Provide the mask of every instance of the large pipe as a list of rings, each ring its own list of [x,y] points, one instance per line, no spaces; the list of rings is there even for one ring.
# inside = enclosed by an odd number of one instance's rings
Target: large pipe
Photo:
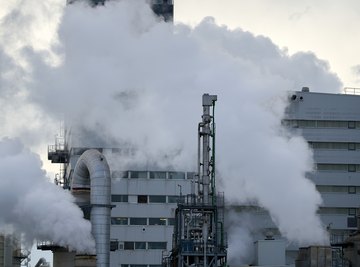
[[[47,264],[46,260],[44,258],[40,258],[36,265],[35,266],[35,267],[39,267],[45,265],[43,264]]]
[[[95,239],[96,245],[97,267],[109,267],[110,255],[110,224],[111,202],[111,182],[109,166],[103,154],[94,149],[89,149],[81,155],[75,167],[72,180],[72,191],[81,190],[90,188],[90,194],[91,214],[90,218],[92,226],[92,233]]]

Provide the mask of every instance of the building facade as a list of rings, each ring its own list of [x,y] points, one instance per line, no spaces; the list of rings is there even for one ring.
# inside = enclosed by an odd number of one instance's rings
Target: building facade
[[[360,205],[360,95],[336,94],[312,93],[303,88],[303,91],[292,94],[290,98],[290,104],[287,110],[287,118],[284,123],[291,128],[291,130],[299,132],[308,142],[313,151],[315,164],[315,171],[308,174],[308,178],[314,182],[323,199],[323,206],[320,208],[319,213],[324,224],[327,225],[331,235],[331,239],[334,243],[339,242],[357,227],[356,219],[357,211]]]
[[[323,203],[318,212],[320,217],[330,236],[330,241],[333,246],[333,266],[342,266],[347,264],[342,258],[341,247],[335,247],[340,244],[353,232],[357,229],[357,211],[360,205],[360,95],[350,94],[337,94],[315,93],[311,92],[305,87],[302,91],[291,94],[289,106],[286,113],[286,119],[284,123],[290,130],[301,134],[308,142],[313,151],[315,164],[313,172],[307,174],[308,178],[314,182],[323,199]]]

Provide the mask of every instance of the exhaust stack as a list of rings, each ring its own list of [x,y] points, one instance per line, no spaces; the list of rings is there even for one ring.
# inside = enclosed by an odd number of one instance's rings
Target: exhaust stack
[[[72,182],[71,190],[76,193],[77,190],[86,190],[90,189],[90,196],[91,214],[90,218],[92,226],[92,233],[95,239],[96,245],[97,267],[109,267],[110,257],[110,227],[111,205],[111,182],[109,166],[103,154],[94,149],[89,149],[81,155],[75,167]]]

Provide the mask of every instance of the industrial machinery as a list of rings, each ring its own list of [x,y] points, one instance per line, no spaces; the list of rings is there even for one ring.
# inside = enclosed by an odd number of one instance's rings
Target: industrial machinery
[[[173,237],[173,248],[169,255],[163,258],[163,266],[179,267],[192,266],[196,267],[219,266],[226,266],[227,256],[227,246],[226,237],[224,231],[224,194],[217,194],[215,184],[215,131],[214,114],[216,95],[204,94],[202,98],[203,113],[202,120],[199,124],[198,129],[198,172],[194,176],[192,186],[192,194],[184,196],[180,195],[175,215],[175,223]]]

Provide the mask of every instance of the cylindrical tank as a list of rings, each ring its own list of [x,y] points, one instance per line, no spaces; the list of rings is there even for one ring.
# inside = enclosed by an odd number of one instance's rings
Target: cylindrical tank
[[[76,255],[75,258],[75,267],[96,267],[96,256],[92,255]]]

